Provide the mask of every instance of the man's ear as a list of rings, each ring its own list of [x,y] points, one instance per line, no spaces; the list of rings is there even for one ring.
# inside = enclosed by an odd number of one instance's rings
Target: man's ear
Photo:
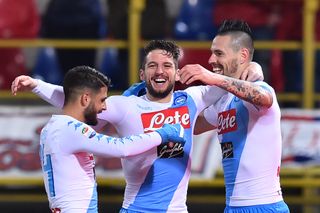
[[[90,94],[86,92],[84,93],[80,96],[80,102],[81,106],[86,107],[90,104],[91,100]]]
[[[143,69],[140,69],[139,72],[139,76],[141,81],[145,81],[145,74]]]
[[[249,54],[250,56],[249,51],[247,48],[242,48],[241,47],[240,58],[241,56],[240,61],[241,64],[246,63],[249,61]]]
[[[175,81],[179,81],[180,79],[180,72],[179,74],[180,69],[177,69],[175,75]]]

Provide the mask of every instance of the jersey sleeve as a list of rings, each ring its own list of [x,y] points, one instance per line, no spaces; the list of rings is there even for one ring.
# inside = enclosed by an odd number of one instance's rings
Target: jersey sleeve
[[[252,112],[256,114],[262,114],[266,113],[269,109],[269,108],[262,106],[258,106],[248,102],[244,101],[245,106],[251,110],[251,112]],[[274,90],[270,85],[263,81],[257,81],[253,83],[259,86],[265,90],[266,90],[271,93],[273,100],[273,105],[277,104],[277,98]]]
[[[37,95],[41,98],[49,103],[54,106],[61,109],[63,107],[64,101],[64,96],[63,87],[56,85],[51,84],[40,80],[36,80],[38,81],[38,85],[32,91],[33,93]]]
[[[144,152],[156,146],[160,145],[162,140],[160,135],[155,132],[130,136],[121,138],[117,138],[97,133],[94,129],[87,125],[81,122],[70,122],[64,127],[60,127],[63,129],[60,136],[61,137],[60,150],[68,154],[80,152],[89,152],[98,155],[106,157],[126,157],[139,154]]]
[[[196,105],[199,112],[211,105],[216,103],[221,97],[227,93],[226,91],[216,86],[192,86],[194,87],[190,87],[185,90],[194,100]]]
[[[97,126],[94,127],[94,129],[98,130],[102,127],[108,123],[115,124],[116,124],[122,121],[129,112],[129,106],[132,106],[129,102],[131,98],[128,97],[115,95],[116,96],[111,96],[106,99],[106,107],[107,109],[102,112],[98,114],[98,122]]]

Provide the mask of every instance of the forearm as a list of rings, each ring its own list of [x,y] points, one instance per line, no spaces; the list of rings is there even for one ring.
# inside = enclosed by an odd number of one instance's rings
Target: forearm
[[[65,130],[69,132],[64,134],[66,135],[71,134],[71,136],[73,143],[68,142],[62,147],[66,153],[87,152],[106,157],[126,157],[136,155],[144,152],[148,150],[161,144],[162,140],[161,136],[157,132],[153,132],[146,134],[135,135],[121,138],[113,137],[97,133],[92,129],[83,124],[83,128],[77,128],[75,131],[74,128]],[[87,129],[87,132],[84,134],[82,129]],[[70,128],[69,126],[65,128]]]
[[[112,145],[106,148],[101,154],[105,154],[109,155],[108,152],[111,152],[110,155],[116,157],[126,157],[135,155],[140,154],[149,150],[161,144],[162,140],[161,136],[156,132],[151,132],[151,133],[136,135],[131,136],[123,138],[115,138],[111,137],[113,142],[108,145]],[[96,151],[100,152],[100,148]]]
[[[59,108],[62,108],[64,103],[64,94],[63,89],[61,86],[55,85],[41,81],[42,80],[36,80],[38,81],[37,86],[31,91],[35,94],[52,105]]]
[[[233,78],[227,76],[219,75],[216,74],[211,84],[215,85],[233,94],[241,99],[258,106],[261,106],[269,108],[272,105],[273,101],[273,97],[271,93],[266,89],[262,87],[251,82],[241,80]]]

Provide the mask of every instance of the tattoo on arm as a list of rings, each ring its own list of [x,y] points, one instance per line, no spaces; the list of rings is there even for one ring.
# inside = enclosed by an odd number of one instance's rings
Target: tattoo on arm
[[[272,104],[273,100],[272,94],[268,91],[262,88],[261,87],[250,82],[245,81],[228,77],[225,76],[221,85],[219,86],[223,89],[227,90],[227,91],[232,93],[236,96],[246,101],[255,105],[262,106],[269,106],[269,108]]]

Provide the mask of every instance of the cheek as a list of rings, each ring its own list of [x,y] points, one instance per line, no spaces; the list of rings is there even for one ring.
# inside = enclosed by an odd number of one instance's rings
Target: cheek
[[[236,73],[238,68],[238,61],[235,59],[231,61],[230,66],[229,68],[231,73]]]

